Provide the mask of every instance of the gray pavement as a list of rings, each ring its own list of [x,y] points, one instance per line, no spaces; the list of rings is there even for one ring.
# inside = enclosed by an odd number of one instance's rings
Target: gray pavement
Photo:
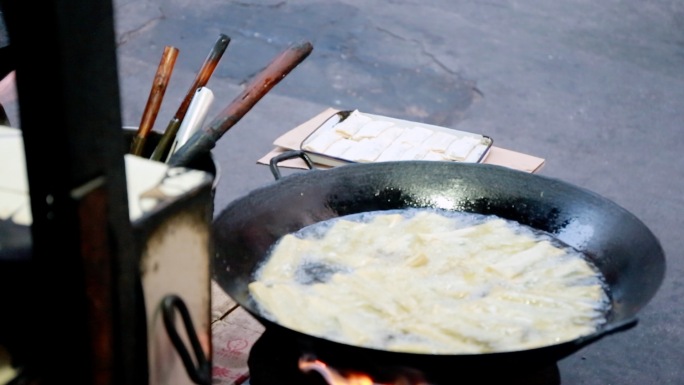
[[[311,55],[278,85],[220,140],[213,153],[221,169],[216,198],[217,210],[255,188],[273,182],[269,169],[255,161],[271,148],[273,139],[329,106],[354,109],[484,133],[494,138],[496,145],[547,159],[540,174],[568,181],[606,196],[635,214],[649,226],[662,242],[669,263],[665,282],[653,301],[641,311],[638,327],[606,338],[559,362],[562,384],[684,384],[684,272],[682,227],[684,210],[684,126],[684,3],[675,0],[639,1],[530,0],[508,1],[395,0],[391,1],[335,0],[259,1],[133,1],[117,0],[116,4],[123,122],[137,126],[164,45],[175,45],[181,50],[157,125],[163,130],[219,33],[227,34],[233,39],[208,85],[217,95],[210,117],[232,101],[244,83],[290,43],[306,39],[315,46]]]
[[[255,161],[272,148],[273,139],[329,106],[359,110],[488,134],[498,146],[547,159],[540,174],[568,181],[611,199],[643,220],[661,240],[668,262],[666,281],[652,302],[641,311],[637,328],[602,339],[560,362],[562,384],[684,384],[684,238],[681,234],[684,210],[684,161],[681,150],[684,146],[684,2],[673,0],[548,1],[540,0],[503,1],[398,0],[386,1],[340,0],[252,0],[230,1],[206,0],[115,0],[123,123],[138,126],[164,45],[174,45],[181,50],[154,130],[164,130],[219,32],[233,38],[208,85],[217,96],[210,117],[231,102],[249,79],[290,43],[306,39],[315,46],[311,55],[268,94],[220,140],[213,152],[221,170],[216,193],[217,210],[257,187],[274,182],[269,170]]]

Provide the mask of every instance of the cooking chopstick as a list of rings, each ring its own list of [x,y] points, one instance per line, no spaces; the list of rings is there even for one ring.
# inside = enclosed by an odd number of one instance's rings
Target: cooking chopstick
[[[192,135],[188,141],[173,154],[167,163],[171,166],[186,166],[192,162],[195,157],[207,153],[213,149],[218,139],[241,119],[262,97],[310,54],[313,48],[311,42],[300,42],[290,46],[273,59],[271,63],[255,76],[252,80],[238,96],[214,118],[208,126]]]
[[[145,142],[148,135],[152,129],[157,116],[172,73],[179,52],[178,48],[171,46],[165,46],[161,60],[157,69],[143,115],[137,131],[131,143],[130,149],[130,153],[138,156],[142,154]]]
[[[210,78],[224,53],[231,39],[226,34],[220,34],[217,40],[209,53],[175,114],[169,123],[152,154],[151,159],[158,161],[164,159],[176,137],[179,128],[186,114],[190,104],[198,88],[205,86]]]

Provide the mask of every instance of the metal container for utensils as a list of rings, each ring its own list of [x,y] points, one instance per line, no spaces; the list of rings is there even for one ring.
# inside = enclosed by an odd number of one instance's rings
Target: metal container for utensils
[[[145,307],[145,316],[148,368],[149,383],[165,383],[172,378],[189,378],[196,383],[208,383],[211,378],[210,354],[211,350],[210,306],[211,300],[210,256],[213,248],[210,231],[214,207],[214,194],[219,172],[211,153],[203,154],[184,167],[174,167],[147,158],[161,139],[161,134],[153,132],[148,135],[140,157],[129,154],[127,160],[127,174],[152,170],[152,174],[141,176],[150,180],[151,187],[138,194],[129,192],[129,205],[138,205],[141,215],[132,219],[135,238],[140,249],[139,276]],[[123,146],[128,148],[136,132],[134,128],[125,128]],[[181,334],[187,335],[192,348],[187,348],[181,338]],[[129,174],[129,188],[135,176]],[[132,159],[139,168],[131,167]]]

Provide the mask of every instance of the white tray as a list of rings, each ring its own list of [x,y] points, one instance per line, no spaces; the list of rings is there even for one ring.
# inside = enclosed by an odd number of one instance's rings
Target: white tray
[[[438,126],[361,112],[356,109],[336,112],[303,140],[299,147],[315,163],[334,167],[351,163],[410,160],[451,161],[469,163],[480,163],[486,158],[493,143],[492,138],[485,135]]]

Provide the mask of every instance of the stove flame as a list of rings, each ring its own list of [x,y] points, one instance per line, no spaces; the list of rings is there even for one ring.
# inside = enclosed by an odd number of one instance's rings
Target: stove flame
[[[314,357],[308,357],[307,356],[299,358],[299,368],[302,372],[306,373],[314,371],[321,375],[328,385],[430,385],[423,380],[422,376],[415,374],[410,375],[397,372],[392,381],[388,382],[377,382],[369,375],[365,373],[356,371],[348,371],[343,374],[338,370],[329,366],[328,364]]]

